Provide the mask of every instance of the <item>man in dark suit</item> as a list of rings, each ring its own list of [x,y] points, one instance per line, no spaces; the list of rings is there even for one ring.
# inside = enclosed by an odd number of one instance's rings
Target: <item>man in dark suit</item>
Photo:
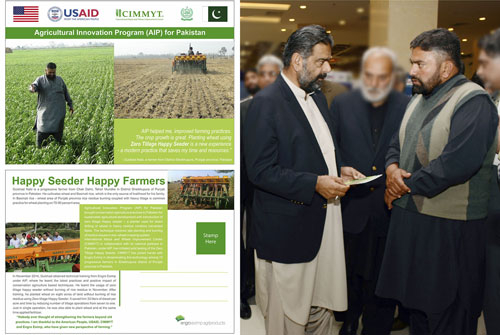
[[[257,303],[264,316],[267,333],[272,335],[313,333],[324,334],[332,332],[332,310],[346,310],[347,298],[340,208],[339,199],[349,189],[338,175],[337,163],[341,160],[336,155],[331,122],[325,97],[319,90],[320,83],[331,69],[329,63],[333,41],[332,37],[320,26],[306,26],[296,31],[289,37],[284,50],[284,70],[274,83],[259,92],[253,99],[244,124],[244,152],[249,179],[255,187],[252,208],[252,229],[249,243],[256,249],[256,293]],[[360,173],[352,168],[345,170],[346,178],[361,177]]]
[[[354,167],[366,175],[384,174],[385,158],[391,138],[397,132],[409,98],[393,89],[395,77],[396,55],[387,48],[375,47],[366,51],[362,58],[361,81],[361,88],[337,96],[333,101],[330,112],[332,117],[337,146],[342,158],[342,164]],[[340,335],[355,335],[358,327],[358,318],[363,315],[363,335],[388,335],[391,330],[395,306],[393,301],[376,297],[374,293],[384,249],[389,222],[389,211],[384,203],[385,175],[369,183],[354,186],[342,200],[342,215],[347,274],[348,296],[348,309]]]

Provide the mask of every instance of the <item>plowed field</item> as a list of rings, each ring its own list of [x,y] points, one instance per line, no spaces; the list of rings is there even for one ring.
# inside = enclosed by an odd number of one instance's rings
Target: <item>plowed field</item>
[[[161,58],[146,59],[135,58],[131,59],[115,59],[115,105],[114,112],[116,118],[233,118],[234,112],[234,66],[233,59],[207,59],[207,74],[199,73],[172,73],[171,59]]]

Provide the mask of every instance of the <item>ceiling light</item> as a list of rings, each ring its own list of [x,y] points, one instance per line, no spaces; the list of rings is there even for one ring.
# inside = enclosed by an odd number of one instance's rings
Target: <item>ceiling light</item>
[[[295,19],[294,18],[290,18],[289,21],[291,22],[295,22]]]
[[[338,24],[339,22],[339,25],[343,26],[346,25],[346,20],[342,20],[344,19],[340,20],[339,20]]]
[[[466,42],[469,40],[467,38],[463,38],[462,41],[462,42]]]
[[[360,7],[356,9],[357,13],[361,14],[364,13],[364,8],[362,7]]]
[[[461,52],[461,55],[465,55],[465,53],[463,52]]]
[[[454,28],[450,27],[449,29],[448,27],[448,31],[454,31]]]
[[[327,34],[331,34],[331,30],[327,30],[326,32]]]
[[[285,4],[265,3],[261,3],[245,2],[241,2],[240,4],[240,8],[243,9],[251,9],[272,10],[277,10],[286,11],[290,8],[291,4]]]
[[[486,19],[486,17],[481,17],[480,16],[479,21],[485,21]]]
[[[298,7],[301,9],[305,9],[308,7],[306,5],[302,5]]]
[[[286,29],[284,28],[281,29],[282,32],[286,32]]]
[[[281,22],[281,18],[279,17],[259,16],[244,16],[240,17],[240,22],[262,23],[279,23]]]

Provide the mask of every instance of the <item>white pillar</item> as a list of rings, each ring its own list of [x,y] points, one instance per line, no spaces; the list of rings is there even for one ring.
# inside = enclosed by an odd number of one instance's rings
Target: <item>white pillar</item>
[[[370,0],[369,46],[386,46],[392,49],[396,53],[399,63],[405,70],[409,71],[410,66],[409,59],[410,53],[409,44],[418,34],[431,29],[437,28],[438,16],[438,0]]]

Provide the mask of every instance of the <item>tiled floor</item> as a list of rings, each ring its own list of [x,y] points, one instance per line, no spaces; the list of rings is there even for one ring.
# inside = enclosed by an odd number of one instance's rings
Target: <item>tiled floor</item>
[[[241,335],[265,335],[265,331],[264,320],[261,313],[259,309],[256,305],[251,305],[252,311],[252,318],[248,320],[241,320]],[[478,331],[477,335],[486,335],[483,318],[481,317],[479,321]],[[409,329],[407,328],[397,332],[392,332],[391,335],[409,335]],[[337,335],[342,323],[336,323],[336,328],[332,335]]]

